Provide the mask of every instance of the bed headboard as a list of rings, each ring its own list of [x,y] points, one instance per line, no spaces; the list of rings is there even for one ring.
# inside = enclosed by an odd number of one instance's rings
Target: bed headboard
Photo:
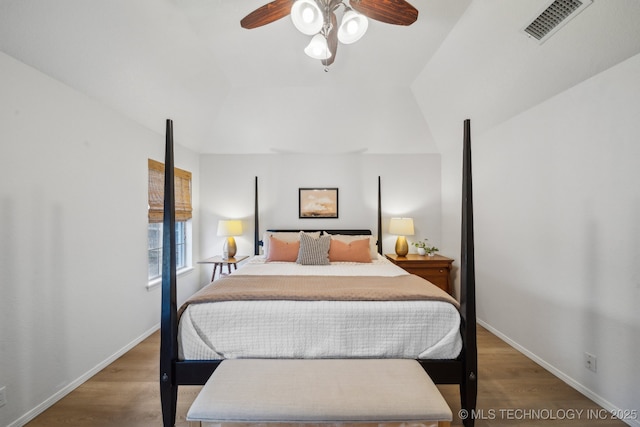
[[[365,229],[324,229],[320,230],[314,229],[315,230],[305,229],[302,230],[298,229],[268,229],[267,232],[298,232],[300,231],[309,233],[310,232],[320,232],[323,234],[331,234],[354,235],[372,235],[371,230]]]
[[[320,232],[323,234],[330,234],[353,235],[373,235],[371,230],[365,229],[324,229],[320,230],[314,229],[268,229],[265,231],[274,233],[281,232],[306,232],[304,233]],[[260,246],[264,246],[264,242],[260,239],[258,243]]]

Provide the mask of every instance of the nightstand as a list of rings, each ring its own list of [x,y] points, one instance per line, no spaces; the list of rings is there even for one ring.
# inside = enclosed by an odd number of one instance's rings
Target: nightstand
[[[404,257],[400,257],[395,254],[385,254],[386,258],[409,273],[419,276],[429,281],[450,294],[451,294],[450,279],[451,267],[453,259],[438,255],[431,256],[414,254],[408,254]]]
[[[215,256],[198,262],[198,264],[214,264],[212,276],[211,281],[214,281],[216,273],[218,267],[220,267],[220,274],[222,274],[224,264],[227,265],[229,275],[231,272],[231,266],[232,264],[237,271],[237,264],[246,259],[250,257],[246,256],[237,256],[224,259],[220,256]]]

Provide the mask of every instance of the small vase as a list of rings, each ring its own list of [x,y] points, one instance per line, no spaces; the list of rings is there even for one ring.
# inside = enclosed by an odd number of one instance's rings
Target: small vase
[[[417,251],[419,255],[424,256],[426,252],[424,248],[417,248]]]

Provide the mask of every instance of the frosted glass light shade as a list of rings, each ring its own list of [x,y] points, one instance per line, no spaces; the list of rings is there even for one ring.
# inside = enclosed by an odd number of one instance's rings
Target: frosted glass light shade
[[[368,20],[365,16],[349,9],[343,14],[342,22],[338,30],[338,38],[341,43],[346,44],[350,44],[357,41],[366,33],[368,26]]]
[[[321,34],[316,34],[312,39],[308,46],[303,50],[307,55],[315,59],[323,60],[331,57],[332,55],[329,49],[326,38]]]
[[[220,220],[218,224],[218,228],[217,233],[218,236],[237,236],[242,235],[242,222],[239,220]]]
[[[314,0],[296,0],[291,9],[291,18],[295,27],[304,34],[309,35],[317,34],[322,29],[324,22],[324,18],[321,10]]]
[[[389,233],[400,236],[406,236],[414,234],[414,226],[412,218],[391,218],[389,228]]]

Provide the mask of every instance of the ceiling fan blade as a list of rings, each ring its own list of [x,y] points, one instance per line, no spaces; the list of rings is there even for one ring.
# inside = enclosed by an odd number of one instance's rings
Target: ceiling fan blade
[[[292,3],[293,5],[294,0],[275,0],[267,4],[266,4],[250,13],[241,20],[241,26],[246,29],[253,29],[268,24],[284,17],[290,14]]]
[[[350,0],[350,6],[358,12],[372,19],[386,23],[397,25],[410,25],[416,21],[418,16],[418,10],[413,6],[404,0]]]
[[[331,57],[328,58],[321,61],[324,66],[330,66],[335,60],[337,52],[338,42],[338,38],[337,36],[338,32],[337,19],[335,13],[332,12],[331,17],[331,28],[327,36],[327,42],[329,50],[331,53]]]

